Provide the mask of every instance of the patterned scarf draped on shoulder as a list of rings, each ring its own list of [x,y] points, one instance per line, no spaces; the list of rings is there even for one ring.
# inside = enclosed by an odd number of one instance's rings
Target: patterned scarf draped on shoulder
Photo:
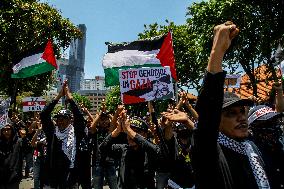
[[[228,148],[236,152],[244,155],[248,157],[250,164],[251,168],[252,168],[255,179],[258,185],[259,189],[270,189],[268,179],[263,167],[263,162],[261,157],[257,151],[252,145],[249,141],[239,142],[232,139],[228,137],[221,133],[219,133],[218,142],[219,144]]]
[[[62,149],[66,156],[67,156],[71,163],[70,164],[70,168],[74,168],[74,165],[76,153],[76,140],[74,130],[74,126],[70,124],[67,128],[62,131],[59,130],[58,127],[56,127],[55,134],[58,139],[62,141]]]
[[[5,99],[0,98],[0,129],[5,126],[8,122],[8,111],[10,104],[11,100],[10,96],[9,98]]]

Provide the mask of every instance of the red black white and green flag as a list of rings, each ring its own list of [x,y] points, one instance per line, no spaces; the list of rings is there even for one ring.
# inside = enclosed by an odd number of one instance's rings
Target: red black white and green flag
[[[172,36],[170,32],[166,35],[154,38],[135,41],[129,43],[109,44],[108,47],[108,51],[105,55],[103,59],[102,64],[104,69],[105,77],[105,83],[106,87],[115,85],[119,85],[119,71],[120,69],[124,70],[132,68],[153,67],[160,67],[169,66],[170,68],[171,74],[174,79],[177,80],[173,47]]]
[[[12,68],[14,73],[10,76],[13,78],[25,78],[30,77],[44,73],[57,69],[56,57],[55,59],[52,43],[49,39],[45,47],[44,51],[39,52],[31,55],[24,58]]]

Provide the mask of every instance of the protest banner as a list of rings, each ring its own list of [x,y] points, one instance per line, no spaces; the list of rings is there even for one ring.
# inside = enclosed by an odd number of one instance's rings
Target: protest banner
[[[225,80],[225,87],[228,88],[240,88],[241,78],[241,74],[227,74]]]
[[[149,101],[166,99],[173,98],[173,87],[170,69],[169,67],[153,67],[151,68],[143,68],[123,70],[119,70],[119,74],[120,88],[122,102],[125,104],[130,104]]]
[[[280,67],[279,69],[282,79],[284,75],[284,59],[280,64],[279,68]]]
[[[10,104],[11,98],[7,98],[9,99],[0,99],[0,129],[6,125],[7,124],[8,116],[8,111]]]
[[[34,111],[42,111],[46,104],[46,102],[44,98],[42,97],[24,97],[22,103],[23,101],[23,112]]]

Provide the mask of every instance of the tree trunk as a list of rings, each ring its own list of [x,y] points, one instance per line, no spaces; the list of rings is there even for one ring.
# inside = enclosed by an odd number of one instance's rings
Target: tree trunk
[[[245,72],[248,76],[250,80],[252,88],[253,88],[253,96],[258,97],[257,92],[257,83],[254,73],[254,66],[252,66],[251,70],[249,64],[249,62],[248,64],[245,60],[241,60],[240,63]]]

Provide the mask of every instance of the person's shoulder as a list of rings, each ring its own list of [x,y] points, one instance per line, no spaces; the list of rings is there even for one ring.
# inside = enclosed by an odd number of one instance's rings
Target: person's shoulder
[[[19,148],[17,147],[22,148],[23,146],[23,139],[19,137],[17,137],[14,139],[13,146]]]
[[[0,148],[4,146],[4,140],[0,138]]]
[[[17,143],[22,144],[23,143],[23,139],[19,137],[16,139],[16,141]]]

